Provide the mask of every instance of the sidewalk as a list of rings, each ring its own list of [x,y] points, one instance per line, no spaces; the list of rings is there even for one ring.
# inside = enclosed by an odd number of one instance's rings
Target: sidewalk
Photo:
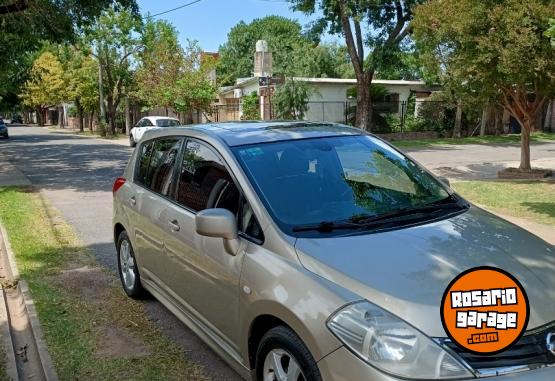
[[[8,161],[2,153],[0,153],[0,187],[21,186],[32,186],[31,182],[19,169]]]
[[[129,146],[129,139],[126,137],[109,138],[103,137],[99,135],[94,134],[90,135],[87,133],[81,133],[74,129],[67,128],[63,129],[52,126],[46,128],[48,132],[59,134],[73,135],[85,138],[89,138],[98,139],[108,143],[125,146]]]

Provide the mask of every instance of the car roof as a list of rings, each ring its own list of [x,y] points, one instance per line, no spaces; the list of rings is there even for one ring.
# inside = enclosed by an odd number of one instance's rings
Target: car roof
[[[147,117],[143,117],[143,119],[148,119],[154,122],[157,120],[166,119],[176,120],[179,121],[177,118],[166,116],[145,116]]]
[[[229,146],[236,146],[290,140],[336,136],[351,135],[360,135],[364,133],[359,129],[344,125],[332,123],[321,122],[287,121],[258,122],[233,122],[215,123],[191,125],[180,127],[168,127],[158,131],[154,130],[149,133],[148,137],[174,135],[187,135],[186,130],[194,131],[203,135],[207,135],[220,140]]]

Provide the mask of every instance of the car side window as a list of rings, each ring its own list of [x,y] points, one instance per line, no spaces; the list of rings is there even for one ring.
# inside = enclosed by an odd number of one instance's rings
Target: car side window
[[[189,140],[183,154],[181,168],[178,181],[178,185],[176,199],[178,203],[194,211],[198,211],[210,208],[224,208],[229,210],[236,215],[239,208],[239,192],[225,166],[219,157],[210,147],[197,141]]]
[[[153,126],[153,123],[148,119],[144,119],[142,123],[141,127],[148,127]]]
[[[151,158],[149,164],[148,169],[144,177],[144,186],[159,194],[167,196],[170,192],[172,187],[174,169],[177,159],[180,147],[183,139],[172,137],[162,138],[154,140],[154,146],[152,150]]]
[[[143,127],[144,125],[144,123],[145,119],[142,119],[138,121],[136,125],[136,127]]]
[[[262,230],[258,222],[250,205],[246,199],[242,196],[241,201],[240,213],[238,217],[238,230],[248,237],[252,238],[260,243],[264,241],[264,238]]]
[[[140,183],[138,184],[146,185],[146,179],[151,158],[154,146],[154,141],[148,141],[141,145],[138,155],[138,162],[136,170],[135,178],[135,182]]]

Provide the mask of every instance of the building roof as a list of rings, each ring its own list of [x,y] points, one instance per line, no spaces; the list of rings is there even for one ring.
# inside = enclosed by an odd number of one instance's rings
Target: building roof
[[[294,80],[315,84],[325,84],[348,85],[356,86],[357,79],[329,78],[293,77]],[[421,80],[391,80],[375,79],[371,82],[374,84],[385,85],[412,86],[426,86],[425,82]],[[258,83],[258,77],[248,77],[246,78],[238,78],[234,86],[227,86],[220,88],[220,93],[224,94],[233,91],[238,88],[242,88],[253,84]]]
[[[361,130],[348,126],[337,124],[321,122],[287,121],[274,121],[272,122],[233,122],[191,125],[184,127],[172,127],[161,129],[154,129],[147,131],[145,137],[151,137],[161,135],[186,135],[186,132],[191,130],[220,140],[229,146],[235,146],[289,140],[335,136],[354,135],[358,135],[363,134]]]

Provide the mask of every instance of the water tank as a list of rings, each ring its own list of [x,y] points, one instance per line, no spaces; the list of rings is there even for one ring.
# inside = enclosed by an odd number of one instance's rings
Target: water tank
[[[268,45],[267,41],[263,40],[258,40],[256,44],[256,52],[268,52]]]

